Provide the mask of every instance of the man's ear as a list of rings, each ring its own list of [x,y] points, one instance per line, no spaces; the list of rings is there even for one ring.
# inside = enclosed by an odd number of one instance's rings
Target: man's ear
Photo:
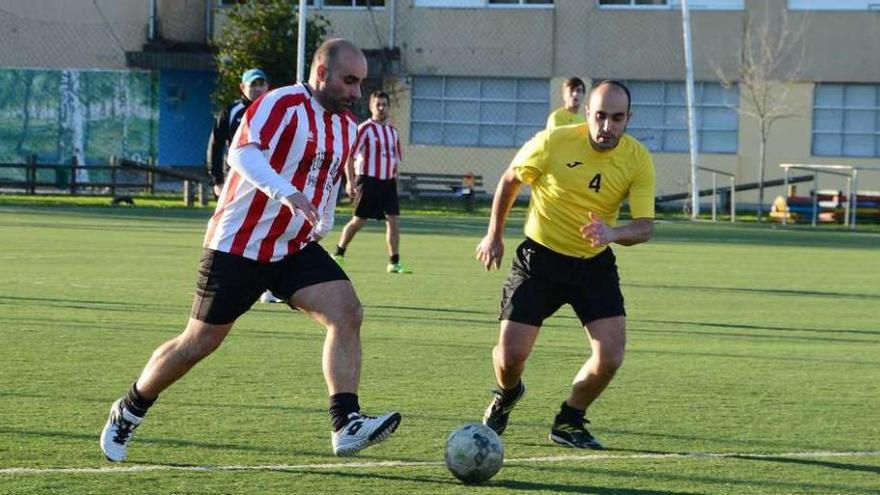
[[[327,67],[323,64],[318,64],[316,72],[318,81],[326,81],[327,72]]]

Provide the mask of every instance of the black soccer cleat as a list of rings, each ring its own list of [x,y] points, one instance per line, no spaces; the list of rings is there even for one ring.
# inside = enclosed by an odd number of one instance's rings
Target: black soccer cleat
[[[510,413],[516,405],[526,394],[526,386],[522,384],[521,392],[514,399],[508,399],[505,405],[503,392],[499,389],[496,389],[491,392],[496,395],[485,411],[483,419],[483,423],[494,431],[499,435],[503,434],[507,426]]]
[[[602,443],[587,430],[584,424],[589,423],[585,418],[583,422],[579,424],[565,423],[555,423],[552,427],[549,437],[550,440],[558,444],[575,448],[600,450],[604,449]]]

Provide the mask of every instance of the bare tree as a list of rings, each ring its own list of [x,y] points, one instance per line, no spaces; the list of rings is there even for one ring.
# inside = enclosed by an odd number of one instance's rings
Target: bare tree
[[[759,127],[759,139],[758,181],[759,187],[757,214],[758,222],[762,221],[764,200],[764,185],[766,165],[766,146],[773,124],[778,120],[799,115],[798,109],[793,109],[787,101],[790,84],[799,80],[805,52],[803,37],[808,20],[806,16],[794,23],[785,7],[780,10],[771,12],[770,7],[773,2],[765,2],[763,15],[757,16],[748,10],[745,14],[739,65],[735,75],[726,72],[716,65],[714,69],[722,84],[727,88],[738,84],[740,89],[740,103],[736,110],[739,114],[757,119]]]

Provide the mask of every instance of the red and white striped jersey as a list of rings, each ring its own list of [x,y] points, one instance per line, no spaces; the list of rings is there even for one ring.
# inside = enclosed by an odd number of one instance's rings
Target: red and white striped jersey
[[[272,90],[250,106],[231,142],[231,148],[242,147],[251,143],[256,144],[273,169],[281,178],[306,195],[317,209],[320,218],[332,218],[342,172],[356,138],[357,127],[354,116],[349,112],[339,114],[327,112],[312,95],[310,89],[301,83]],[[233,168],[226,181],[215,211],[209,222],[203,245],[207,248],[238,255],[261,262],[276,261],[303,248],[313,237],[313,227],[301,214],[293,215],[290,209],[279,201],[271,198],[244,177],[241,172]]]
[[[380,123],[371,119],[360,124],[354,150],[355,156],[355,175],[363,175],[384,180],[396,179],[398,166],[402,160],[402,156],[398,131],[389,123]]]

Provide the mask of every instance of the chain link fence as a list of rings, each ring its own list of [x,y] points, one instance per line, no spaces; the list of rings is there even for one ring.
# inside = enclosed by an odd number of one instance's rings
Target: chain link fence
[[[350,37],[371,53],[371,75],[364,92],[381,87],[391,93],[393,122],[401,132],[405,160],[403,171],[482,176],[489,194],[521,144],[543,128],[549,113],[562,105],[562,81],[575,75],[588,83],[608,77],[626,81],[632,92],[633,117],[628,130],[654,152],[658,195],[687,191],[690,178],[681,15],[677,8],[655,11],[601,9],[592,1],[558,1],[553,5],[516,5],[505,8],[420,8],[420,1],[398,1],[392,24],[388,2],[371,2],[372,8],[328,8],[315,10],[330,21],[330,35]],[[118,58],[121,51],[139,50],[147,38],[148,16],[128,21],[105,2],[97,2],[95,15],[60,18],[38,18],[0,10],[0,25],[5,39],[37,32],[43,56],[15,62],[22,67],[0,67],[0,163],[23,163],[30,154],[42,163],[104,164],[113,155],[163,165],[202,167],[212,115],[213,74],[177,70],[83,69],[103,65],[91,57]],[[711,66],[697,66],[696,102],[702,163],[723,170],[734,168],[739,120],[735,107],[739,104],[737,87],[722,87]],[[157,35],[194,43],[202,42],[211,25],[203,0],[173,1],[157,1]],[[705,39],[725,35],[737,40],[739,26],[697,14],[693,21],[695,58],[707,58],[701,47]],[[362,118],[369,116],[365,103],[357,109]],[[400,50],[387,52],[391,40]],[[723,64],[725,57],[711,54]]]

